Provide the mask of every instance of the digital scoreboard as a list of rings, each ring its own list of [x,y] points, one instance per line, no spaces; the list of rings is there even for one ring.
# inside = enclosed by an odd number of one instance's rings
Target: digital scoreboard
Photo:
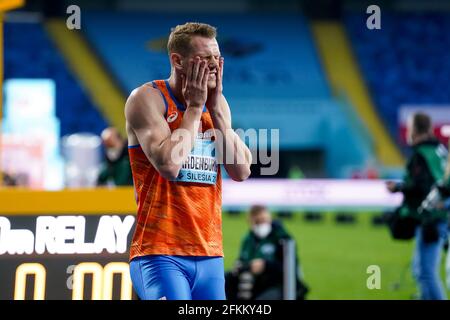
[[[129,271],[129,247],[134,230],[136,204],[132,188],[106,189],[69,190],[50,192],[19,189],[0,189],[0,299],[4,300],[19,299],[77,300],[88,299],[104,300],[117,299],[137,299],[133,291]]]
[[[128,263],[128,248],[134,228],[135,215],[7,215],[0,218],[0,299],[72,299],[76,300],[89,299],[132,299],[133,295]]]

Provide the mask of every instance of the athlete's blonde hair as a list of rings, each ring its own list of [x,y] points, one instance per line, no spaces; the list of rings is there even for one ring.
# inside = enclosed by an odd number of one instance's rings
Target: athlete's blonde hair
[[[191,41],[192,37],[197,36],[205,37],[211,39],[216,37],[217,33],[216,28],[208,24],[193,22],[189,22],[182,25],[178,25],[174,28],[171,29],[171,33],[168,40],[167,48],[169,53],[178,53],[184,55],[188,55],[192,48],[191,45]]]

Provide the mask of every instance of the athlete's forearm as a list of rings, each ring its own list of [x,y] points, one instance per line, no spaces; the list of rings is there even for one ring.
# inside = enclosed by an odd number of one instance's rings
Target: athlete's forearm
[[[228,119],[224,111],[219,109],[220,110],[214,110],[211,114],[215,130],[220,132],[222,139],[216,139],[217,142],[222,144],[217,146],[219,161],[224,164],[224,166],[227,172],[232,179],[238,181],[242,181],[248,178],[250,174],[250,166],[252,162],[252,156],[250,151],[246,145],[234,131],[231,126],[230,119]]]
[[[194,145],[200,122],[202,112],[202,108],[192,107],[188,107],[184,113],[180,126],[175,130],[162,142],[158,159],[158,171],[166,178],[173,179],[177,177],[183,163],[187,158]]]

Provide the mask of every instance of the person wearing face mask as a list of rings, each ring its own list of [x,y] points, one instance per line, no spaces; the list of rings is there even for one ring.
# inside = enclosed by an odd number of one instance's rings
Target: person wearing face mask
[[[99,186],[111,184],[117,186],[129,186],[133,185],[133,182],[130,164],[128,154],[127,142],[121,136],[118,130],[113,127],[109,127],[104,129],[101,135],[102,142],[105,150],[105,161],[98,177],[97,184]]]
[[[230,300],[281,300],[283,297],[283,241],[292,239],[279,221],[273,221],[270,213],[266,207],[257,205],[251,207],[249,217],[250,230],[245,237],[241,246],[239,258],[231,272],[227,273],[226,278],[226,284],[227,298]],[[296,257],[297,285],[297,299],[304,299],[308,290],[307,286],[302,282],[299,276],[299,270],[298,257]]]

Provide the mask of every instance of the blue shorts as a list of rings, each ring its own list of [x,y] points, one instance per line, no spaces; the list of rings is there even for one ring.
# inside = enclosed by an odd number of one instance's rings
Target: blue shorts
[[[160,299],[175,300],[225,300],[225,287],[223,257],[202,257],[180,256],[156,255],[150,255],[134,258],[130,263],[130,273],[134,289],[141,300],[156,300]]]

